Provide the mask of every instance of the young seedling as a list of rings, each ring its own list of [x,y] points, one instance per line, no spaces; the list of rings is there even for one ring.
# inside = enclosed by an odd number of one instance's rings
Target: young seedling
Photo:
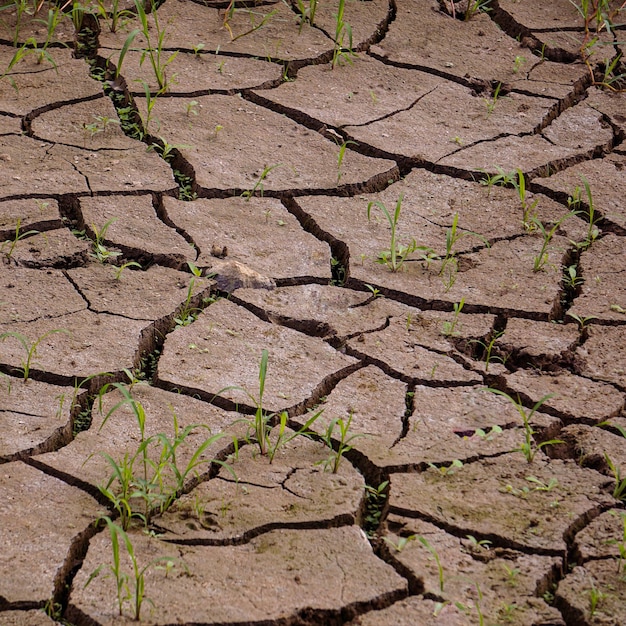
[[[100,229],[94,224],[90,225],[94,234],[94,238],[90,255],[94,259],[103,264],[111,258],[114,258],[121,255],[121,252],[108,250],[104,243],[108,229],[119,218],[111,218],[105,222],[105,223]]]
[[[483,429],[479,428],[475,430],[475,434],[480,438],[485,441],[492,441],[496,435],[500,434],[503,432],[501,427],[497,425],[493,425],[488,432]]]
[[[265,166],[263,170],[255,184],[252,188],[241,193],[240,197],[244,198],[247,201],[249,201],[251,197],[255,195],[258,190],[260,197],[263,197],[264,191],[264,182],[272,170],[277,169],[283,165],[279,163],[271,166]]]
[[[337,473],[344,455],[354,447],[350,444],[356,439],[367,435],[360,433],[351,433],[349,430],[353,416],[351,411],[347,420],[340,418],[336,418],[331,421],[322,437],[323,441],[332,452],[329,457],[317,463],[323,465],[325,469],[330,469],[333,474]],[[336,450],[333,445],[335,428],[338,428],[339,436]]]
[[[571,312],[567,312],[567,316],[571,317],[573,320],[577,322],[579,326],[579,330],[582,332],[586,332],[589,324],[592,319],[597,319],[596,316],[590,315],[592,316],[583,317]]]
[[[492,97],[488,99],[486,98],[483,99],[486,104],[487,108],[487,118],[492,114],[499,99],[502,86],[502,82],[499,82],[492,93]]]
[[[513,183],[517,190],[520,201],[523,214],[522,217],[522,223],[524,230],[531,231],[535,229],[537,218],[537,206],[539,201],[537,198],[532,204],[528,202],[525,177],[521,169],[517,169],[517,181]]]
[[[534,404],[533,408],[528,412],[519,399],[515,400],[507,393],[495,388],[487,388],[486,390],[490,392],[501,396],[511,402],[521,417],[523,422],[524,434],[524,442],[514,451],[519,451],[523,453],[528,463],[532,463],[537,453],[544,447],[548,445],[564,444],[563,440],[554,439],[538,443],[534,440],[534,435],[537,434],[532,427],[531,422],[533,416],[543,404],[553,397],[554,394],[547,394]]]
[[[590,615],[593,618],[597,612],[599,604],[608,596],[605,593],[595,587],[593,579],[591,581],[591,587],[589,591]]]
[[[319,416],[323,413],[323,409],[316,413],[306,421],[302,427],[288,436],[285,432],[288,420],[287,412],[282,412],[278,418],[278,436],[273,443],[270,435],[276,418],[276,414],[268,414],[263,405],[263,401],[269,356],[268,351],[263,349],[259,368],[259,394],[256,398],[247,390],[240,386],[229,386],[220,390],[216,395],[220,395],[225,392],[231,390],[243,391],[256,407],[254,418],[241,420],[248,425],[249,431],[247,438],[252,434],[262,456],[267,456],[271,464],[279,447],[281,447],[295,437],[300,435],[307,436],[311,434],[310,427]]]
[[[145,594],[145,580],[147,571],[159,563],[171,564],[169,568],[181,560],[177,558],[166,556],[156,558],[143,567],[140,567],[131,539],[124,529],[114,523],[109,517],[100,518],[105,521],[110,534],[113,560],[113,564],[106,567],[116,581],[116,592],[119,615],[123,616],[123,607],[127,601],[131,603],[133,619],[137,621],[141,620],[141,611],[144,600],[153,606],[155,605]],[[120,539],[124,546],[132,566],[132,575],[128,575],[123,569],[121,561]],[[100,574],[105,566],[101,565],[89,575],[85,588],[93,582]]]
[[[487,196],[489,198],[492,186],[500,186],[504,187],[515,184],[516,177],[516,172],[505,172],[502,167],[496,166],[497,174],[490,174],[481,169],[485,176],[480,180],[480,184],[487,187],[488,191]]]
[[[38,347],[43,340],[53,334],[62,333],[69,335],[69,331],[62,329],[54,329],[45,333],[32,342],[24,335],[17,332],[10,331],[0,334],[0,342],[11,337],[15,339],[20,343],[26,354],[26,358],[21,361],[21,368],[24,382],[28,382],[32,365],[37,357],[37,351]]]
[[[337,161],[337,169],[338,173],[337,178],[337,183],[338,185],[343,175],[343,174],[341,169],[347,147],[350,144],[354,145],[358,145],[356,142],[349,140],[343,142],[340,146]]]
[[[456,330],[457,325],[459,321],[459,317],[465,303],[465,298],[462,298],[460,302],[453,305],[454,313],[452,322],[445,321],[443,324],[443,329],[442,331],[445,336],[454,336],[459,334]]]
[[[455,247],[457,242],[464,237],[471,236],[479,239],[489,248],[489,243],[487,239],[480,234],[470,231],[458,231],[458,213],[454,213],[452,225],[446,232],[446,250],[445,255],[442,260],[441,268],[439,273],[443,280],[447,292],[455,284],[458,267],[458,262],[456,256]]]
[[[120,281],[122,273],[125,269],[132,267],[136,267],[142,269],[141,265],[135,261],[129,261],[114,269],[114,277],[116,281]]]
[[[622,511],[611,510],[609,513],[615,517],[620,516],[622,525],[622,535],[621,540],[613,539],[605,541],[609,545],[616,545],[619,553],[617,569],[617,573],[626,574],[626,512]]]
[[[350,65],[355,54],[353,48],[352,29],[350,25],[344,21],[345,0],[339,0],[337,14],[334,15],[336,28],[335,32],[333,54],[331,65],[331,69],[334,69],[337,64],[341,65],[342,61],[347,61]],[[347,49],[344,44],[347,40],[348,45]]]
[[[463,467],[463,463],[459,460],[455,458],[449,466],[442,465],[438,466],[433,463],[428,462],[428,466],[437,471],[441,476],[447,476],[455,474],[457,470]]]
[[[425,537],[421,536],[417,536],[418,541],[424,546],[433,557],[436,563],[438,571],[439,587],[440,592],[443,593],[444,591],[444,572],[439,556],[437,552],[428,541]]]
[[[520,71],[521,67],[526,63],[526,58],[523,56],[519,55],[515,57],[514,62],[513,73],[516,74]]]
[[[505,564],[503,564],[503,568],[507,576],[507,584],[511,587],[516,587],[518,583],[518,577],[521,572],[521,570],[517,568],[510,568]]]
[[[493,356],[493,349],[496,342],[504,333],[504,331],[494,332],[489,341],[484,342],[480,340],[470,340],[470,343],[474,343],[482,347],[483,351],[482,357],[483,356],[485,363],[485,372],[487,372],[489,368],[489,364],[493,361],[498,361],[503,364],[505,363],[507,357],[497,356]]]
[[[542,246],[539,252],[533,259],[533,272],[542,271],[549,259],[549,245],[554,235],[564,221],[573,215],[573,213],[568,213],[559,220],[548,229],[544,225],[536,216],[531,219],[533,223],[542,236]]]
[[[310,0],[307,6],[303,0],[297,0],[297,10],[300,16],[299,32],[300,34],[305,24],[307,23],[311,26],[314,26],[315,17],[318,1],[319,0]]]
[[[489,6],[492,0],[468,0],[468,4],[467,9],[464,16],[464,21],[468,21],[478,13],[481,12],[488,12],[492,10]],[[450,0],[452,5],[454,6],[453,0]]]
[[[368,221],[371,221],[371,212],[373,207],[380,209],[386,218],[391,228],[391,235],[390,248],[380,252],[377,258],[377,262],[385,265],[393,272],[399,271],[402,267],[406,257],[417,249],[417,245],[414,239],[407,245],[402,244],[397,241],[397,228],[402,206],[403,194],[401,194],[396,204],[393,217],[384,204],[380,201],[372,201],[368,203],[367,210]]]
[[[188,288],[186,298],[180,309],[179,315],[173,319],[177,328],[187,326],[196,320],[201,310],[191,306],[196,279],[202,276],[202,270],[196,267],[194,263],[188,260],[187,264],[192,274]]]
[[[558,484],[558,480],[554,477],[550,479],[549,483],[545,483],[539,479],[534,476],[528,476],[524,478],[529,482],[535,485],[534,490],[548,492],[555,488]]]
[[[600,235],[600,231],[597,226],[597,222],[600,218],[597,216],[592,192],[588,180],[581,176],[587,198],[587,212],[588,226],[586,238],[581,242],[573,242],[576,247],[582,251],[587,250]],[[572,196],[568,198],[568,205],[572,210],[571,215],[579,215],[586,212],[579,209],[582,202],[582,196],[580,188],[576,186]]]
[[[166,92],[169,87],[169,81],[175,80],[175,75],[168,80],[166,73],[166,69],[174,60],[178,54],[178,50],[166,57],[164,47],[166,30],[160,27],[156,8],[157,8],[156,0],[148,0],[151,7],[150,13],[154,24],[153,27],[149,25],[146,11],[142,0],[134,0],[137,13],[141,23],[141,32],[145,39],[147,47],[142,52],[140,63],[141,66],[147,57],[148,58],[158,85],[158,90],[161,94]],[[156,37],[156,45],[151,38],[151,32],[155,31]]]
[[[401,552],[410,542],[415,540],[418,537],[414,534],[406,537],[398,537],[397,543],[388,537],[383,537],[384,541],[397,552]]]
[[[279,12],[275,9],[268,13],[256,13],[250,9],[246,11],[250,21],[250,28],[247,30],[235,36],[230,25],[230,21],[234,15],[235,11],[237,10],[235,6],[235,0],[231,0],[231,1],[226,11],[223,24],[228,31],[231,38],[231,42],[234,42],[259,30],[271,21],[271,19]]]
[[[168,163],[171,163],[175,155],[174,150],[188,149],[192,147],[192,146],[184,144],[169,144],[163,137],[159,137],[161,143],[155,142],[148,146],[147,150],[148,152],[153,150]]]
[[[373,537],[380,526],[382,514],[386,498],[386,490],[390,481],[385,481],[376,487],[369,485],[365,485],[366,511],[364,523],[366,533],[369,538]]]
[[[39,231],[35,230],[31,230],[20,232],[21,222],[21,218],[17,218],[16,224],[15,233],[12,239],[7,241],[4,241],[0,247],[0,253],[4,254],[5,258],[9,261],[11,259],[18,242],[22,239],[34,235],[39,234]]]
[[[486,539],[480,540],[476,539],[473,535],[466,535],[466,537],[470,543],[471,547],[477,549],[489,550],[492,543],[491,541]]]
[[[476,612],[478,618],[478,622],[479,626],[484,626],[485,622],[485,619],[483,614],[481,605],[483,597],[483,594],[478,583],[474,582],[472,583],[476,590],[477,596],[473,603],[473,607]],[[467,615],[470,615],[472,606],[467,606],[462,603],[457,601],[453,604]]]
[[[608,454],[605,451],[604,457],[609,468],[615,480],[615,484],[613,492],[613,497],[619,500],[626,501],[626,477],[622,477],[620,466],[612,461]]]
[[[99,115],[92,115],[95,121],[91,123],[83,123],[83,127],[85,131],[89,133],[91,139],[97,134],[106,132],[106,130],[111,124],[115,125],[115,124],[119,125],[120,124],[119,120]]]
[[[197,108],[199,103],[195,100],[193,100],[185,104],[185,109],[187,117],[191,115],[193,115],[197,116],[198,112]]]

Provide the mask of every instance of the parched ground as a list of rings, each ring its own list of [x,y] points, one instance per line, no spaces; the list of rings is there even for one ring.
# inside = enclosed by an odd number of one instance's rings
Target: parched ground
[[[51,5],[4,9],[0,16],[0,525],[0,623],[4,626],[100,626],[141,622],[156,625],[363,626],[500,624],[569,626],[626,623],[626,95],[619,93],[626,10],[611,1],[613,29],[588,22],[569,0],[492,0],[489,11],[467,16],[467,5],[434,0],[346,0],[343,14],[338,2],[254,2],[230,7],[220,0],[166,0],[142,23],[134,3],[122,0],[64,14]]]

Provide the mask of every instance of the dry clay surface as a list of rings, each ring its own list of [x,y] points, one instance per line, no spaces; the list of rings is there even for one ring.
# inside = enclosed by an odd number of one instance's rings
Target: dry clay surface
[[[626,444],[626,95],[594,85],[606,64],[623,50],[625,11],[615,13],[613,33],[602,32],[585,66],[578,53],[585,37],[581,15],[568,0],[501,0],[464,22],[463,4],[432,0],[348,0],[337,31],[338,3],[320,0],[312,25],[310,2],[229,3],[210,0],[165,0],[142,26],[133,2],[119,1],[65,20],[49,39],[46,2],[35,16],[3,10],[0,49],[0,106],[0,625],[20,626],[152,624],[294,626],[319,625],[621,625],[626,623],[626,507]],[[47,51],[12,64],[16,49],[31,40]]]

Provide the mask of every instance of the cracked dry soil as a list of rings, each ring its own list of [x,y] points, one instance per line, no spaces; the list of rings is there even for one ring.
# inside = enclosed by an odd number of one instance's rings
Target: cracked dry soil
[[[147,624],[302,626],[324,624],[360,626],[500,624],[569,626],[626,623],[626,508],[614,495],[615,471],[626,474],[626,177],[626,95],[597,88],[578,53],[584,34],[580,16],[568,0],[497,1],[467,22],[452,18],[436,0],[348,0],[344,10],[356,54],[331,68],[337,3],[321,1],[313,25],[300,23],[296,2],[238,3],[225,29],[226,1],[165,0],[124,55],[124,41],[140,25],[133,2],[103,6],[125,11],[114,33],[110,14],[61,21],[48,49],[57,67],[29,55],[0,80],[0,374],[0,623],[5,626],[100,626],[132,623],[135,592],[129,546],[146,585],[140,620]],[[119,595],[114,574],[113,533],[99,517],[121,518],[102,488],[121,493],[112,465],[136,462],[129,499],[132,510],[145,512],[141,495],[150,492],[152,511],[146,527],[135,517],[120,548]],[[269,354],[262,407],[272,415],[270,441],[293,434],[321,409],[308,437],[296,436],[277,449],[275,456],[261,455],[245,421],[253,418],[260,392],[259,369],[264,349]],[[411,249],[398,272],[376,261],[390,245],[391,230],[380,203],[392,213],[402,197],[395,242]],[[617,14],[613,39],[605,33],[589,62],[595,68],[622,52],[625,12]],[[145,53],[163,31],[168,91],[161,94]],[[14,55],[15,12],[4,10],[0,50],[3,69]],[[341,425],[349,424],[349,445],[335,474],[326,440],[334,420],[331,445],[338,451]],[[25,17],[17,41],[46,41],[46,26]],[[528,194],[520,198],[519,174],[505,186],[486,185],[489,176],[520,171]],[[179,480],[175,468],[193,467]],[[160,482],[147,476],[161,466]]]

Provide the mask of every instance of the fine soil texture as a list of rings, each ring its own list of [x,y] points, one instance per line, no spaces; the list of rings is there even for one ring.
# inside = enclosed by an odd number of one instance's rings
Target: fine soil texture
[[[311,0],[89,0],[52,3],[15,0],[0,11],[0,624],[4,626],[118,626],[130,624],[205,626],[492,626],[621,626],[626,623],[626,99],[626,8],[621,0]]]

